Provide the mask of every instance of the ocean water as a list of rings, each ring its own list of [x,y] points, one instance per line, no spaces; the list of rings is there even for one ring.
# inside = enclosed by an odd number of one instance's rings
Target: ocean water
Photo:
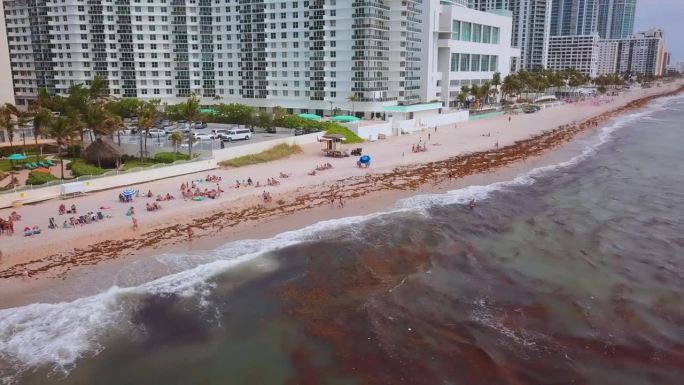
[[[401,200],[388,212],[324,222],[266,240],[241,240],[202,254],[167,254],[156,257],[175,273],[135,287],[114,287],[101,294],[59,304],[37,304],[0,311],[0,383],[19,384],[595,384],[599,385],[682,384],[684,372],[684,97],[655,100],[648,108],[613,120],[598,132],[573,144],[576,151],[568,161],[526,172],[514,180]],[[466,206],[471,197],[478,201],[473,211]]]

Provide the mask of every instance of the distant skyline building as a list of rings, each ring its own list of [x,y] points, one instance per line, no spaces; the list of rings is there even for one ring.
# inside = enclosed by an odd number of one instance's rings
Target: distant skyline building
[[[619,39],[628,38],[633,34],[636,6],[637,0],[598,0],[598,22],[597,27],[600,37],[604,39]]]
[[[548,66],[547,68],[558,71],[569,69],[575,69],[591,77],[596,77],[598,73],[599,55],[599,36],[595,31],[592,35],[583,35],[551,36],[549,40]]]
[[[648,75],[661,76],[665,69],[665,50],[663,42],[663,31],[659,29],[653,29],[646,31],[637,33],[632,37],[624,39],[608,39],[599,41],[599,57],[598,74],[618,73],[623,74],[627,73],[635,75],[639,74]]]
[[[599,0],[553,0],[551,14],[550,36],[590,35],[597,31]]]

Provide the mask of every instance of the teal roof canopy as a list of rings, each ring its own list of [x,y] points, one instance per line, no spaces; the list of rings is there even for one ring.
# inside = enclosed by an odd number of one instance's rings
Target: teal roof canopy
[[[321,118],[319,115],[306,113],[301,113],[297,115],[300,118],[311,120],[320,120]]]
[[[338,115],[330,118],[331,121],[336,122],[356,122],[360,120],[362,120],[361,119],[355,116],[347,115]]]
[[[400,112],[405,113],[432,110],[443,108],[441,101],[436,103],[427,103],[419,104],[404,106],[387,106],[383,107],[383,111],[388,112]]]

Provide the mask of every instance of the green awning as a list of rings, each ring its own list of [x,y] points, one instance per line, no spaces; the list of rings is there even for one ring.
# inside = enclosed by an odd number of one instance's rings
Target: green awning
[[[217,111],[215,109],[211,108],[205,108],[200,110],[200,112],[204,114],[215,114]]]
[[[9,160],[15,161],[18,160],[23,160],[27,158],[25,155],[17,153],[10,155],[6,158]]]
[[[331,121],[338,122],[356,122],[362,119],[359,118],[354,116],[348,115],[337,115],[339,116],[334,116],[330,118]]]
[[[304,119],[313,120],[319,121],[321,118],[319,115],[306,113],[301,113],[297,115],[297,116]]]

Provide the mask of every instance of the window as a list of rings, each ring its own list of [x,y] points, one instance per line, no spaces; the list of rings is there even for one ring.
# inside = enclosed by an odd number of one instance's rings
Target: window
[[[482,42],[485,43],[491,43],[491,27],[489,26],[483,26],[482,35]]]
[[[480,55],[478,54],[474,54],[472,55],[471,56],[471,70],[474,71],[480,71]]]
[[[460,38],[461,22],[457,20],[453,20],[452,23],[452,34],[451,39],[455,40],[459,40]]]
[[[460,71],[469,71],[470,57],[470,55],[468,54],[461,54],[460,57],[461,58],[460,63]]]
[[[473,24],[472,29],[472,41],[478,43],[482,42],[481,32],[482,28],[482,25],[477,24]]]
[[[497,71],[497,67],[498,56],[491,56],[490,59],[490,71],[494,72]]]
[[[454,72],[458,71],[459,59],[459,54],[457,53],[452,53],[451,58],[451,66],[450,70],[453,72]]]
[[[471,23],[464,22],[462,25],[462,35],[461,40],[466,41],[471,41]]]
[[[498,44],[499,42],[499,28],[497,27],[492,27],[491,34],[491,43],[494,44]]]

